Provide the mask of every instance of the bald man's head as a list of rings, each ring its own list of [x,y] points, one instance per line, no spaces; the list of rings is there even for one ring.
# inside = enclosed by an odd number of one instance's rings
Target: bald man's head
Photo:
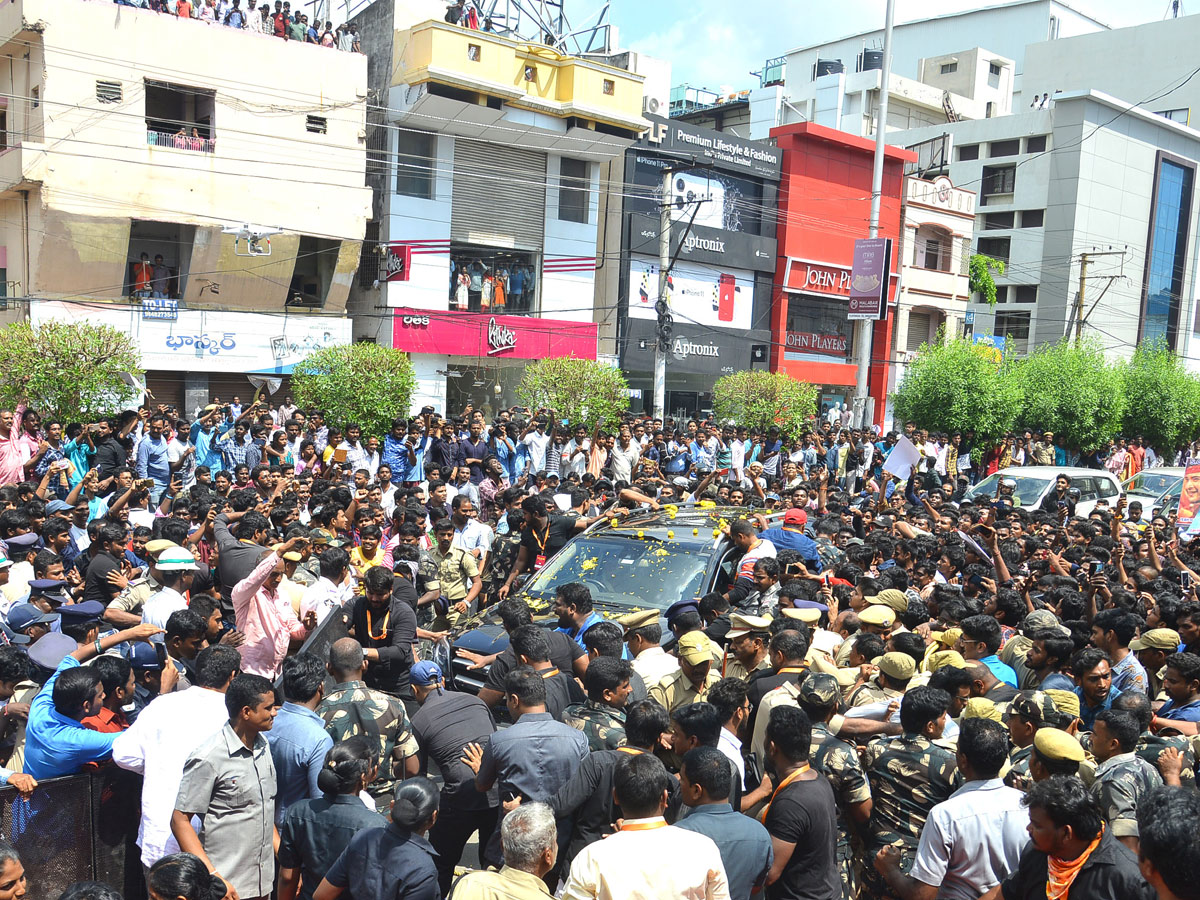
[[[346,637],[336,641],[331,645],[329,653],[329,668],[332,675],[340,682],[356,680],[365,667],[366,663],[362,646],[355,638]]]

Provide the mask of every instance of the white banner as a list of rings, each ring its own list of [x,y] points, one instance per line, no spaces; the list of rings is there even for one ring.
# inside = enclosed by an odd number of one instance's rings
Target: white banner
[[[352,343],[352,321],[344,317],[180,309],[175,321],[142,318],[140,305],[131,307],[45,301],[31,302],[30,320],[35,327],[46,321],[85,322],[110,325],[126,333],[141,352],[144,369],[204,372],[253,373],[276,376],[290,373],[295,365],[317,350]]]
[[[723,271],[717,267],[677,262],[671,272],[670,304],[676,331],[687,330],[692,323],[712,327],[750,329],[752,325],[754,283],[753,274],[742,269]],[[658,298],[659,267],[657,263],[633,258],[630,264],[630,315],[637,318],[656,320],[655,303]]]
[[[920,450],[905,436],[901,436],[884,462],[883,467],[884,472],[898,476],[903,480],[907,480],[911,473],[913,468],[921,458]]]

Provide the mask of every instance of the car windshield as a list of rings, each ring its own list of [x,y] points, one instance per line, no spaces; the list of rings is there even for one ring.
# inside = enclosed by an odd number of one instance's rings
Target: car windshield
[[[1177,489],[1182,483],[1182,475],[1170,473],[1157,473],[1151,470],[1142,472],[1125,482],[1122,489],[1128,493],[1157,496],[1167,491]]]
[[[701,596],[709,556],[694,545],[686,546],[672,542],[649,539],[580,536],[568,543],[524,588],[532,603],[551,605],[557,585],[580,581],[589,587],[594,603],[614,606],[665,609],[678,600]]]
[[[1037,503],[1045,489],[1051,482],[1051,478],[1041,477],[1034,477],[1011,473],[1011,469],[1001,473],[997,473],[989,476],[966,492],[966,498],[972,500],[995,497],[997,489],[997,480],[1002,476],[1016,482],[1014,494],[1020,506],[1031,506]]]

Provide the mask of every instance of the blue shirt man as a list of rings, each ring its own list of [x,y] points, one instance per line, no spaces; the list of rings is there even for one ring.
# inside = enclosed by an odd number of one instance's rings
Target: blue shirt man
[[[326,731],[323,719],[306,705],[287,700],[279,710],[271,730],[265,733],[275,767],[278,787],[275,811],[275,823],[280,826],[289,807],[300,800],[320,798],[323,794],[317,783],[326,755],[333,745],[332,739]]]
[[[189,434],[189,440],[197,450],[194,455],[197,465],[207,466],[212,471],[217,471],[221,468],[222,460],[221,454],[218,444],[220,437],[230,429],[230,423],[222,421],[210,430],[205,430],[205,422],[203,417],[192,424]],[[213,410],[206,410],[205,416],[209,415]]]
[[[730,896],[734,900],[749,900],[755,889],[762,886],[773,859],[772,840],[765,827],[756,820],[733,810],[727,801],[713,801],[705,796],[705,802],[695,806],[687,816],[675,823],[677,827],[707,836],[717,845],[726,873]],[[681,787],[684,792],[697,789],[687,778],[686,770],[681,775]],[[724,758],[717,749],[700,748],[722,756],[716,763],[724,763]]]
[[[584,619],[582,623],[573,628],[569,627],[559,627],[554,630],[565,634],[573,640],[582,648],[586,650],[583,640],[584,633],[594,625],[605,620],[594,611]]]
[[[146,434],[138,445],[136,456],[136,470],[138,478],[143,479],[148,478],[153,480],[154,485],[151,495],[152,502],[157,504],[170,482],[170,468],[167,450],[167,439],[163,433],[164,421],[156,417],[150,421]]]
[[[101,733],[85,728],[78,719],[63,714],[56,709],[53,699],[54,689],[61,674],[68,669],[80,667],[80,662],[69,653],[62,660],[51,677],[31,703],[27,726],[24,771],[39,781],[77,773],[86,763],[106,760],[111,756],[113,743],[118,733]],[[53,637],[48,635],[40,639],[44,641]]]
[[[1001,661],[997,655],[993,654],[982,658],[978,661],[987,665],[997,679],[1014,688],[1018,688],[1017,679],[1015,671],[1012,667]]]
[[[804,510],[793,508],[785,512],[783,526],[766,529],[758,535],[761,539],[770,541],[778,550],[788,549],[798,552],[811,573],[821,573],[821,566],[818,549],[815,541],[805,535],[803,529],[807,521],[807,515]]]

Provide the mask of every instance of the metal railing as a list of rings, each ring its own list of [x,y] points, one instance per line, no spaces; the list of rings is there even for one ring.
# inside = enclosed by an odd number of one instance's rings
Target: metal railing
[[[147,130],[147,144],[152,146],[165,147],[211,154],[215,152],[215,138],[206,138],[190,136],[180,133],[172,133]]]
[[[17,849],[27,876],[29,897],[56,897],[74,882],[96,880],[118,889],[127,900],[145,900],[146,891],[136,839],[139,826],[142,776],[110,765],[92,772],[41,781],[29,801],[22,799],[13,787],[0,788],[0,832]]]

